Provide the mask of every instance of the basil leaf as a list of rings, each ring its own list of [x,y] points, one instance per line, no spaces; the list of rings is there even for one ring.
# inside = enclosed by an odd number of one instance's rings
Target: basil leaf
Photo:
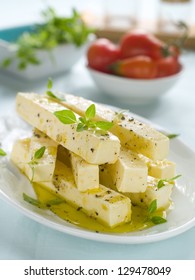
[[[171,139],[175,138],[179,136],[179,134],[167,134],[169,135],[165,135],[170,139]]]
[[[176,175],[176,176],[167,180],[167,182],[171,182],[177,179],[183,175]]]
[[[43,208],[43,209],[56,205],[58,205],[65,202],[65,200],[61,198],[56,198],[48,201],[44,203],[42,203],[38,200],[27,195],[28,194],[23,193],[23,197],[24,201],[25,201],[39,208]]]
[[[2,67],[7,68],[12,62],[11,58],[7,58],[5,59],[4,59],[2,63]]]
[[[54,98],[55,99],[60,99],[58,97],[54,95],[51,91],[46,91],[46,94],[50,97]]]
[[[98,121],[97,123],[96,121],[96,126],[102,130],[105,130],[106,131],[110,129],[113,125],[113,123],[112,122]]]
[[[178,175],[174,177],[169,179],[163,179],[159,180],[158,184],[157,185],[158,190],[159,189],[163,187],[164,185],[165,187],[165,182],[168,182],[169,183],[179,178],[180,177],[182,176],[180,175]]]
[[[148,208],[148,211],[150,214],[155,212],[157,209],[157,200],[155,200],[157,199],[153,200],[150,204]]]
[[[79,132],[83,132],[81,131],[87,130],[88,127],[84,124],[83,123],[79,123],[77,126],[77,127],[76,131]]]
[[[157,185],[158,190],[159,189],[163,187],[164,185],[165,187],[165,180],[159,180],[158,184]]]
[[[62,111],[58,111],[54,112],[54,115],[64,124],[73,124],[77,122],[76,116],[75,116],[74,112],[73,112],[70,110],[60,110]]]
[[[88,120],[94,118],[96,113],[96,108],[94,104],[91,104],[87,109],[85,112],[85,116],[87,120],[88,118]]]
[[[59,96],[54,95],[54,93],[50,91],[46,91],[46,94],[50,97],[60,101],[65,101],[65,99],[61,98],[57,97]]]
[[[41,148],[36,151],[34,155],[34,159],[38,159],[42,158],[42,157],[44,154],[46,148],[47,147],[43,146]]]
[[[79,119],[81,123],[86,124],[86,119],[82,117],[79,118]]]
[[[23,197],[24,201],[25,201],[39,208],[45,208],[43,204],[38,201],[38,200],[31,197],[24,193],[23,192]]]
[[[58,205],[65,202],[65,200],[61,198],[54,198],[56,199],[49,200],[49,201],[45,203],[47,207],[54,206],[54,205]]]
[[[47,86],[48,90],[52,88],[53,86],[53,82],[51,78],[49,78],[48,81]]]
[[[0,148],[0,156],[6,156],[7,154],[4,150]]]
[[[159,216],[154,216],[149,219],[155,224],[161,224],[167,222],[167,220]]]

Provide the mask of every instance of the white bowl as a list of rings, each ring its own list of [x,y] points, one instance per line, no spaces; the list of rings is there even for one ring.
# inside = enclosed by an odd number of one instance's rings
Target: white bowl
[[[173,87],[180,77],[183,70],[176,74],[168,77],[157,78],[149,80],[137,79],[125,78],[97,71],[92,69],[88,67],[89,72],[92,78],[99,89],[106,94],[115,98],[120,99],[129,104],[143,104],[150,103],[159,98],[167,92]]]
[[[37,50],[36,53],[37,58],[42,62],[38,65],[29,64],[25,70],[18,70],[18,60],[14,59],[12,63],[6,68],[2,66],[0,70],[8,74],[10,73],[15,76],[30,80],[40,79],[46,77],[53,75],[70,70],[75,63],[83,56],[87,49],[90,42],[94,39],[94,35],[92,33],[88,39],[86,43],[80,47],[78,47],[73,44],[66,44],[60,45],[50,51],[42,50]],[[16,48],[9,42],[11,37],[16,37],[20,30],[25,30],[25,25],[24,27],[20,26],[21,27],[7,29],[3,30],[0,30],[0,36],[2,32],[2,34],[9,40],[0,39],[0,65],[2,65],[3,60],[6,58],[15,57],[16,53]],[[8,34],[6,37],[5,34]]]

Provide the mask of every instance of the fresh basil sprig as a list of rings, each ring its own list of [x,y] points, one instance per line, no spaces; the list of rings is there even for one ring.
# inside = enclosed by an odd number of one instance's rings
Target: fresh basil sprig
[[[0,156],[6,156],[7,154],[1,147],[0,150]]]
[[[168,221],[166,219],[160,216],[154,216],[149,219],[153,222],[153,223],[157,225],[158,224],[166,223]]]
[[[32,171],[32,175],[31,182],[33,182],[34,176],[34,171],[35,165],[39,164],[38,163],[38,160],[42,158],[45,152],[46,148],[45,146],[42,146],[40,149],[36,150],[30,162],[28,162],[28,164],[30,167]]]
[[[36,199],[24,193],[23,192],[23,197],[24,201],[28,202],[30,204],[39,208],[41,208],[45,209],[50,207],[56,205],[60,204],[64,202],[64,199],[58,198],[53,199],[48,201],[45,203],[43,203]]]
[[[153,200],[150,204],[148,208],[148,211],[150,214],[156,211],[157,209],[157,200],[155,200],[157,199]]]
[[[174,177],[169,179],[161,179],[158,181],[157,188],[159,189],[163,187],[164,186],[165,186],[166,181],[168,183],[172,182],[182,176],[180,175],[178,175]]]
[[[42,12],[43,24],[36,24],[31,32],[26,32],[21,35],[14,44],[16,48],[16,53],[15,57],[6,57],[2,63],[3,67],[8,67],[14,61],[16,61],[19,70],[24,70],[30,65],[38,65],[42,63],[37,54],[37,50],[46,50],[51,57],[51,52],[56,46],[68,43],[74,44],[76,47],[80,47],[82,45],[87,41],[89,34],[93,32],[93,30],[87,26],[87,25],[83,20],[81,15],[74,8],[71,16],[67,17],[63,17],[56,14],[56,12],[53,8],[49,7]]]
[[[156,199],[154,200],[150,203],[150,204],[148,208],[148,215],[149,213],[148,220],[149,220],[154,224],[161,224],[166,222],[168,221],[164,218],[160,216],[157,216],[151,215],[156,212],[157,208],[157,199]]]
[[[65,101],[65,99],[63,98],[61,98],[55,95],[52,90],[53,84],[53,82],[51,78],[48,78],[47,87],[47,91],[46,92],[47,96],[51,97],[53,99],[61,101]]]
[[[95,117],[96,113],[96,109],[95,104],[91,104],[87,109],[83,117],[79,117],[78,119],[78,121],[74,112],[70,110],[62,110],[54,112],[54,115],[64,124],[77,124],[77,132],[82,132],[80,131],[88,130],[96,132],[99,131],[104,133],[104,132],[109,130],[113,125],[113,123],[112,122],[100,121],[94,121],[93,118]]]
[[[166,135],[169,139],[173,139],[179,136],[179,134],[170,134]]]

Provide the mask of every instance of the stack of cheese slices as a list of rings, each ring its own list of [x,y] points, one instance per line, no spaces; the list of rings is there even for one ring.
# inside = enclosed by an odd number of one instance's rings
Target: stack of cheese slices
[[[150,126],[132,118],[128,113],[117,113],[109,108],[95,103],[96,109],[95,121],[106,121],[114,123],[109,132],[99,133],[89,130],[77,131],[77,123],[64,124],[56,117],[55,112],[68,109],[74,112],[77,119],[85,114],[86,110],[93,102],[80,97],[64,94],[64,101],[46,96],[32,93],[17,93],[16,106],[18,114],[33,127],[33,133],[31,138],[21,139],[14,144],[11,156],[12,160],[29,179],[58,194],[75,207],[79,207],[88,215],[95,218],[100,222],[110,227],[114,227],[131,221],[132,204],[147,208],[154,199],[157,203],[157,209],[167,209],[170,204],[173,184],[165,182],[163,187],[159,188],[157,186],[160,179],[171,179],[175,174],[175,164],[167,160],[170,139]],[[43,156],[37,160],[33,167],[28,163],[32,161],[34,153],[42,147],[46,147]]]

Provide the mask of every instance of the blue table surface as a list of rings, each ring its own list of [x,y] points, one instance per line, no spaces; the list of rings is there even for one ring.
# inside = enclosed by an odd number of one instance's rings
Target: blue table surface
[[[173,238],[154,243],[138,245],[129,245],[109,244],[87,240],[75,237],[53,230],[28,218],[18,211],[11,205],[0,199],[0,259],[96,259],[184,259],[195,259],[195,227],[182,234]],[[94,101],[112,105],[129,110],[144,117],[174,133],[179,133],[182,140],[195,151],[195,74],[195,53],[191,52],[187,52],[183,54],[182,59],[185,69],[183,76],[174,88],[161,99],[153,104],[138,106],[132,106],[124,103],[123,100],[117,101],[105,95],[97,89],[90,77],[85,67],[85,62],[83,58],[72,68],[70,72],[62,74],[53,78],[55,88],[59,90],[92,99]],[[14,110],[16,92],[20,91],[37,92],[44,92],[47,81],[45,80],[34,82],[25,82],[12,78],[7,75],[0,73],[0,117],[4,115],[11,115]]]

